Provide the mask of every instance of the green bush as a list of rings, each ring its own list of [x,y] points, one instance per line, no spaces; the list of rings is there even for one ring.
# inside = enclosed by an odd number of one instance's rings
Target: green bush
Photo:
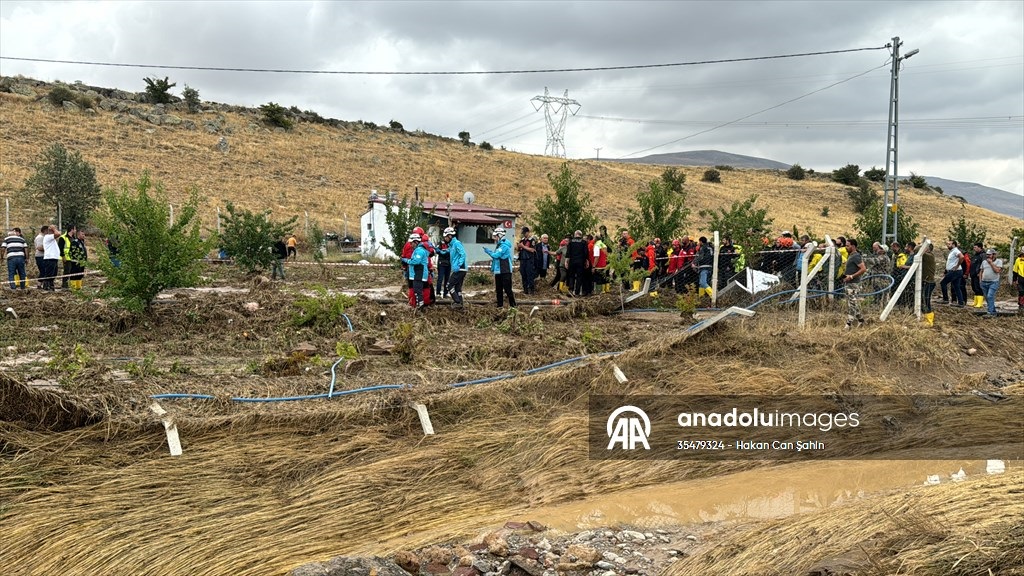
[[[292,325],[296,327],[308,327],[316,329],[330,329],[340,325],[345,325],[343,315],[347,309],[351,308],[356,302],[355,298],[340,293],[330,294],[325,287],[316,287],[314,296],[302,296],[295,301],[294,305],[299,308],[298,312],[292,316]]]
[[[926,179],[922,176],[918,175],[911,171],[911,175],[909,179],[910,184],[916,189],[923,189],[928,187]]]
[[[269,218],[270,212],[254,213],[248,210],[236,208],[230,201],[226,203],[227,216],[223,216],[223,230],[219,240],[221,246],[240,268],[251,274],[270,268],[277,256],[271,251],[276,241],[288,235],[292,230],[297,217],[293,217],[288,221],[281,223],[272,222]]]
[[[826,206],[821,209],[821,216],[826,218],[829,217],[830,207]]]
[[[872,168],[864,172],[864,177],[873,182],[884,182],[886,174],[886,171],[883,169],[872,167]]]
[[[95,169],[81,157],[79,152],[69,152],[61,143],[55,143],[45,150],[32,167],[34,171],[25,184],[25,189],[44,203],[53,208],[55,215],[59,207],[64,223],[79,225],[86,224],[93,209],[101,202],[102,192],[95,175]]]
[[[855,212],[862,215],[870,205],[879,202],[880,198],[878,192],[874,190],[866,179],[860,178],[854,187],[849,188],[847,191],[848,196],[852,202]]]
[[[195,89],[190,87],[186,84],[182,92],[183,98],[189,112],[195,113],[200,111],[201,107],[201,101],[199,96],[199,92]]]
[[[806,171],[798,164],[793,164],[786,172],[786,174],[789,179],[796,180],[801,180],[805,179],[806,175]]]
[[[834,181],[850,186],[854,186],[858,184],[860,170],[859,165],[849,164],[844,167],[833,171],[832,176]]]
[[[170,216],[170,206],[161,184],[150,180],[148,172],[144,172],[138,182],[133,185],[125,184],[118,190],[109,189],[104,192],[107,210],[97,215],[97,224],[110,240],[116,240],[118,250],[115,261],[103,250],[99,250],[99,266],[107,278],[103,293],[119,298],[119,304],[129,310],[140,312],[148,309],[158,293],[166,288],[189,287],[198,285],[202,264],[200,260],[209,250],[211,243],[201,240],[198,213],[198,193],[192,189],[189,201],[177,212],[172,223]]]
[[[171,102],[171,96],[169,92],[170,88],[176,86],[176,83],[169,83],[169,78],[160,79],[147,77],[143,79],[146,84],[146,91],[148,102],[155,104],[167,104]]]
[[[467,131],[463,131],[458,133],[458,137],[464,146],[471,146],[472,142],[470,140],[470,133]]]
[[[712,183],[721,183],[721,175],[718,169],[708,169],[703,173],[702,181]]]
[[[714,167],[714,168],[720,171],[733,171],[736,169],[735,168],[729,165],[718,165]]]
[[[486,141],[484,141],[478,146],[482,150],[489,151],[493,150],[493,145]]]
[[[263,115],[264,121],[274,126],[283,128],[287,130],[293,128],[293,121],[287,115],[287,110],[283,107],[273,102],[270,102],[259,107]]]
[[[400,132],[404,132],[404,126],[399,122],[395,120],[391,120],[389,123],[390,128],[395,131]]]

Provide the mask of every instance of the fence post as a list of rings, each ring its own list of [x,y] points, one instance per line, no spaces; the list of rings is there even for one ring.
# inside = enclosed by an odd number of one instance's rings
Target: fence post
[[[1007,269],[1007,282],[1012,285],[1013,281],[1013,268],[1016,260],[1018,237],[1014,236],[1011,240],[1010,247],[1010,251],[1007,262],[1004,267]]]
[[[923,275],[923,255],[927,248],[932,243],[926,236],[922,241],[920,248],[914,257],[914,262],[916,266],[915,275],[915,292],[914,305],[915,315],[919,321],[922,319]]]
[[[906,287],[910,282],[912,272],[914,278],[920,278],[920,273],[918,272],[921,267],[921,261],[923,258],[922,251],[926,245],[926,242],[922,242],[922,246],[918,249],[918,253],[915,257],[913,263],[894,293],[891,296],[887,304],[880,315],[880,320],[885,321],[888,317],[895,306]],[[918,255],[922,256],[919,259]]]
[[[817,246],[816,242],[811,241],[802,251],[800,255],[800,261],[801,265],[800,269],[801,275],[800,279],[798,313],[798,325],[802,330],[805,326],[806,318],[807,290],[809,282],[812,276],[808,270],[810,253],[814,251]]]
[[[826,258],[838,268],[842,264],[838,257],[837,251],[834,243],[827,234],[825,238],[827,246],[826,251]],[[834,300],[835,280],[835,274],[832,273],[831,268],[829,268],[827,287],[828,293],[827,297],[830,302]]]
[[[713,268],[712,272],[711,293],[711,307],[715,309],[717,301],[717,291],[720,247],[720,236],[718,231],[713,232],[714,249]]]

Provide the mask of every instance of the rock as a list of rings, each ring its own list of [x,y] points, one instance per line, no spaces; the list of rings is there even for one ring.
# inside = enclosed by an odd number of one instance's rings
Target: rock
[[[602,559],[602,555],[599,551],[592,547],[576,544],[572,544],[568,546],[564,555],[570,557],[570,562],[574,558],[579,561],[586,563],[587,566],[592,566]]]
[[[296,356],[311,357],[317,354],[316,346],[309,342],[301,342],[293,347],[290,352],[289,356]]]
[[[352,359],[346,361],[344,365],[344,373],[347,375],[352,375],[357,374],[362,371],[367,367],[367,359]]]
[[[537,532],[543,532],[548,529],[546,526],[539,522],[531,520],[527,522],[528,526],[533,530]]]
[[[973,356],[977,354],[977,349],[975,348],[968,348],[966,352],[968,356]]]
[[[543,567],[536,562],[525,558],[516,557],[511,559],[510,574],[526,575],[531,576],[541,576],[544,572]]]
[[[477,572],[472,567],[459,565],[452,573],[453,576],[477,576]]]
[[[538,560],[539,556],[537,549],[530,547],[522,547],[518,549],[517,553],[525,558],[533,560]]]
[[[420,551],[420,556],[423,561],[429,564],[438,564],[447,566],[452,559],[453,554],[450,550],[437,546],[432,546],[428,548]]]
[[[183,121],[180,117],[172,114],[166,114],[161,116],[161,125],[176,126],[181,125]]]
[[[403,569],[412,574],[418,574],[420,567],[420,558],[415,554],[408,551],[401,551],[394,555],[394,562]]]
[[[487,574],[493,570],[492,564],[484,560],[477,560],[473,562],[472,567],[474,569],[481,574]]]
[[[483,542],[487,547],[488,552],[497,556],[507,556],[509,551],[506,539],[497,532],[492,532],[484,536]]]
[[[391,560],[380,558],[357,558],[339,557],[326,562],[322,562],[307,564],[293,570],[289,576],[409,576],[409,573],[404,570]]]
[[[246,312],[253,313],[259,310],[260,306],[258,302],[248,302],[243,304],[243,308]]]
[[[71,101],[65,101],[62,103],[64,110],[71,112],[75,112],[80,110],[79,106],[75,103]]]
[[[226,138],[222,136],[219,140],[217,146],[217,150],[221,152],[226,154],[229,150],[229,146],[228,142]]]
[[[623,530],[621,534],[622,534],[623,538],[631,540],[642,541],[646,540],[646,536],[642,533],[635,531],[627,530]]]
[[[602,560],[595,563],[595,567],[605,570],[614,570],[616,565],[606,561]]]

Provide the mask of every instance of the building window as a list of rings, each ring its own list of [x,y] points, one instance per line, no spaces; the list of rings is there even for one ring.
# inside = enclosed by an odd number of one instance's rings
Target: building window
[[[492,233],[495,228],[488,226],[477,226],[476,229],[476,243],[481,244],[485,244],[493,242]]]

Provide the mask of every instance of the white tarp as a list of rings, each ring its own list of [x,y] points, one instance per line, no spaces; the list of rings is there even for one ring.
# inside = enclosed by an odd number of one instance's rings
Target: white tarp
[[[768,290],[773,286],[779,283],[781,279],[777,276],[748,268],[746,268],[746,285],[737,281],[737,285],[750,294],[756,294]]]

